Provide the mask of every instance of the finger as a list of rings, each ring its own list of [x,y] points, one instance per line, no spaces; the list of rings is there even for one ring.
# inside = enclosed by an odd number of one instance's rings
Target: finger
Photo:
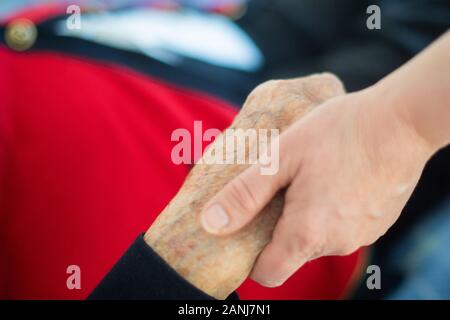
[[[260,165],[253,165],[236,177],[221,190],[205,207],[201,215],[201,222],[204,229],[208,232],[215,234],[228,234],[238,230],[244,226],[258,214],[274,196],[281,186],[280,176],[276,175],[262,175],[260,172]]]
[[[223,235],[232,233],[240,229],[249,223],[271,200],[280,189],[288,185],[298,171],[300,164],[300,159],[293,157],[289,149],[294,145],[299,145],[296,132],[288,130],[281,135],[276,143],[272,143],[272,147],[277,144],[279,152],[271,152],[272,155],[277,155],[279,160],[273,160],[278,162],[278,167],[275,173],[271,174],[263,174],[263,166],[260,164],[253,165],[236,177],[229,183],[215,196],[206,204],[200,216],[201,224],[206,231],[213,234]]]
[[[293,274],[307,262],[311,260],[320,253],[319,239],[320,233],[306,230],[312,230],[306,221],[302,223],[298,221],[291,221],[284,212],[275,229],[272,240],[264,249],[259,256],[251,274],[251,278],[255,281],[266,287],[276,287],[282,284]]]

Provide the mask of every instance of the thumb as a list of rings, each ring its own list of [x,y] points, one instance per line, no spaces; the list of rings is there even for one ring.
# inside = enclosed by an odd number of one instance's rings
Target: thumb
[[[278,174],[272,175],[262,175],[260,171],[261,167],[258,163],[258,165],[253,165],[232,180],[215,196],[206,204],[200,216],[202,225],[205,230],[210,233],[223,235],[231,233],[240,229],[248,223],[266,206],[281,187],[280,179]]]
[[[278,167],[275,174],[263,174],[264,170],[261,164],[256,164],[250,167],[232,180],[215,196],[206,205],[200,215],[201,224],[206,231],[210,233],[223,235],[232,233],[242,228],[254,218],[272,199],[278,191],[289,183],[295,174],[296,168],[295,161],[292,160],[287,149],[288,144],[280,136],[278,159]]]

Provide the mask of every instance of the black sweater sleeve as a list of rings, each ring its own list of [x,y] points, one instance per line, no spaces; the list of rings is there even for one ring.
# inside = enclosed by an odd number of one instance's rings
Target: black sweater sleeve
[[[110,271],[87,298],[91,300],[147,299],[151,300],[170,299],[186,299],[213,300],[214,298],[206,294],[189,283],[179,275],[156,253],[152,249],[144,240],[141,234]],[[234,293],[227,298],[230,299],[238,299],[237,295]]]

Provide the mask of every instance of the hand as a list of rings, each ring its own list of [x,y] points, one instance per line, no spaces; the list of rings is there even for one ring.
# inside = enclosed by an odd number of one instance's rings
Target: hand
[[[218,237],[211,235],[203,230],[200,223],[199,215],[206,203],[233,178],[246,169],[249,165],[237,164],[197,164],[192,170],[182,188],[146,233],[145,240],[166,262],[188,281],[208,294],[223,300],[242,283],[248,275],[259,253],[270,240],[273,229],[283,207],[283,195],[279,194],[263,209],[260,215],[240,231],[228,236]],[[344,93],[341,83],[333,76],[324,74],[284,81],[270,81],[259,86],[250,94],[241,111],[234,120],[231,128],[254,129],[265,128],[270,129],[277,128],[283,131],[291,124],[325,100]],[[247,151],[254,142],[246,142]],[[213,145],[221,142],[221,137],[218,137]],[[203,160],[212,156],[207,152]],[[233,154],[238,150],[232,150]]]
[[[283,212],[275,228],[272,239],[259,256],[252,272],[253,279],[265,286],[278,286],[307,261],[326,255],[346,255],[360,247],[371,244],[386,232],[396,220],[417,183],[426,162],[437,150],[450,143],[450,110],[449,106],[450,62],[448,55],[450,48],[450,30],[409,62],[372,87],[360,92],[331,99],[298,121],[280,136],[280,170],[276,176],[260,176],[258,165],[253,166],[234,179],[223,190],[207,203],[202,213],[205,231],[224,236],[236,232],[253,220],[265,215],[264,207],[280,189],[287,188]],[[218,213],[226,223],[209,225]]]
[[[350,254],[360,247],[370,245],[386,232],[396,220],[417,183],[425,164],[434,151],[417,133],[409,123],[392,108],[378,103],[382,97],[383,91],[373,88],[361,92],[332,98],[295,123],[280,136],[280,168],[278,174],[269,177],[259,174],[259,165],[252,166],[232,181],[205,206],[204,214],[205,229],[214,234],[225,236],[234,233],[255,219],[260,221],[266,213],[262,210],[280,189],[287,188],[283,212],[273,233],[273,237],[258,258],[251,275],[254,280],[265,286],[279,286],[305,263],[322,256]],[[217,213],[228,216],[226,224],[210,226],[207,221],[213,221]]]

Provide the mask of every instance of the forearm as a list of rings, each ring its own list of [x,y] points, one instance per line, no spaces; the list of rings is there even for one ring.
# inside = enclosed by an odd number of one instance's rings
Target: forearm
[[[382,107],[386,107],[397,114],[417,132],[419,137],[427,144],[433,152],[450,143],[450,61],[449,57],[450,51],[450,32],[447,32],[433,44],[409,62],[379,82],[371,89]]]

